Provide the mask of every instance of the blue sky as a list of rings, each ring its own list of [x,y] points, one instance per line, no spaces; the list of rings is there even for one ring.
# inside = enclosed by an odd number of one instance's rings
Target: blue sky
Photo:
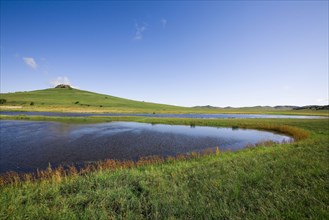
[[[61,81],[82,89],[137,100],[186,106],[205,105],[223,106],[291,105],[328,104],[328,1],[233,1],[149,2],[69,1],[54,2],[40,1],[28,2],[20,1],[1,1],[1,92],[25,91],[48,88]]]

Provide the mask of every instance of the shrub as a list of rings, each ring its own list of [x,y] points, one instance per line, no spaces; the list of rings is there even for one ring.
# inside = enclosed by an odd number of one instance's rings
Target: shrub
[[[34,104],[34,102],[31,102],[30,105],[33,106]]]
[[[5,99],[0,99],[0,104],[2,104],[6,103],[7,100]]]
[[[79,101],[76,101],[75,104],[79,104]]]
[[[232,130],[238,130],[240,128],[237,126],[232,126]]]

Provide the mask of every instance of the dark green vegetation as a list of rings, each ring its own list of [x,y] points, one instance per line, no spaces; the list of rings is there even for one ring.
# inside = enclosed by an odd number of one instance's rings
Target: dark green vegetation
[[[321,106],[317,105],[310,105],[306,106],[273,106],[275,107],[267,106],[259,106],[249,107],[239,108],[242,109],[261,109],[269,111],[272,110],[329,110],[329,105],[325,105]],[[213,109],[220,109],[220,107],[210,106],[212,105],[207,105],[205,106],[196,106],[192,108],[196,108]],[[225,109],[230,109],[233,107],[225,107]]]
[[[309,106],[295,107],[294,110],[329,110],[329,105],[322,106],[312,105],[311,105]]]
[[[10,110],[21,111],[46,111],[69,112],[96,112],[103,113],[107,112],[116,113],[197,113],[243,113],[266,114],[280,114],[323,115],[328,116],[328,110],[314,110],[316,109],[293,110],[289,108],[254,107],[236,108],[206,108],[202,107],[192,108],[183,107],[130,100],[112,96],[74,89],[64,86],[64,87],[26,92],[21,92],[1,94],[0,95],[1,100],[5,100],[5,102],[0,102],[0,110],[6,111]]]
[[[6,103],[6,99],[2,99],[2,97],[0,100],[0,104],[5,104]]]
[[[8,219],[115,219],[183,219],[301,219],[329,219],[329,170],[328,163],[329,123],[328,119],[307,120],[291,119],[222,119],[211,120],[139,118],[135,117],[123,117],[117,118],[93,117],[91,118],[72,118],[73,122],[81,122],[85,123],[118,120],[126,120],[156,123],[204,125],[211,126],[225,126],[266,129],[287,132],[300,140],[294,143],[280,145],[262,146],[250,148],[236,152],[225,152],[186,159],[167,160],[152,164],[144,165],[127,169],[100,169],[80,175],[58,176],[54,175],[47,179],[35,181],[18,182],[14,184],[3,186],[0,190],[0,219]],[[24,120],[41,120],[70,121],[59,117],[30,117],[20,116]],[[2,119],[17,119],[19,116],[1,116]]]

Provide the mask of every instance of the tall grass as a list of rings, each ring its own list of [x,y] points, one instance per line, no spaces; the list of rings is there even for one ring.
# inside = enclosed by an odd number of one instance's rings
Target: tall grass
[[[68,177],[79,175],[80,176],[87,174],[91,172],[107,170],[118,170],[127,169],[151,165],[156,165],[168,162],[197,158],[202,156],[214,154],[219,156],[219,148],[217,147],[214,149],[210,148],[204,150],[200,152],[192,152],[185,154],[180,154],[175,156],[161,157],[156,155],[138,158],[140,159],[136,161],[128,160],[123,160],[123,161],[111,159],[89,163],[83,166],[76,167],[75,165],[71,165],[67,167],[59,166],[54,168],[49,164],[48,168],[44,170],[39,170],[39,168],[36,172],[26,173],[19,173],[11,171],[5,173],[0,175],[0,186],[11,185],[17,185],[23,182],[42,181],[50,180],[52,181],[59,182],[64,179]]]

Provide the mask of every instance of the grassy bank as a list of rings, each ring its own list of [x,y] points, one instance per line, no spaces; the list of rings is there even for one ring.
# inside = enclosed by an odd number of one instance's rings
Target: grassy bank
[[[45,218],[50,219],[158,219],[169,218],[216,219],[221,218],[246,219],[263,218],[280,219],[284,218],[297,219],[307,218],[328,219],[329,215],[328,205],[329,201],[329,176],[328,161],[329,123],[328,119],[313,120],[281,119],[220,119],[216,120],[139,118],[135,117],[105,118],[79,118],[71,119],[83,123],[121,120],[125,120],[154,123],[185,124],[216,126],[223,126],[270,129],[279,128],[292,129],[293,134],[306,131],[310,136],[294,143],[279,145],[274,145],[270,147],[260,146],[235,152],[221,152],[216,154],[177,160],[167,160],[159,163],[140,166],[128,169],[102,169],[80,175],[72,175],[36,181],[25,182],[4,186],[0,190],[0,219],[18,219],[22,218],[33,219]],[[60,121],[65,119],[48,117],[36,118],[30,116],[24,120],[47,120]]]

